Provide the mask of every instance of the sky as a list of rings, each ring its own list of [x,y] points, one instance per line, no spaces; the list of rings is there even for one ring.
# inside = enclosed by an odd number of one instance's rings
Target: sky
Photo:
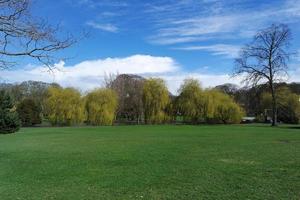
[[[293,37],[290,50],[296,54],[289,62],[290,77],[285,81],[292,82],[300,82],[300,0],[150,0],[62,0],[58,1],[46,0],[35,0],[31,8],[33,15],[44,19],[53,24],[60,24],[62,28],[80,38],[80,42],[58,54],[69,59],[60,61],[55,64],[56,70],[52,73],[48,73],[46,68],[33,60],[23,59],[19,66],[0,72],[1,82],[19,82],[27,80],[35,80],[49,82],[56,82],[66,87],[76,87],[82,91],[86,91],[103,86],[105,76],[112,74],[130,73],[148,77],[159,77],[164,78],[171,92],[176,93],[180,85],[185,78],[195,78],[199,80],[203,87],[213,87],[220,84],[229,83],[241,84],[242,77],[231,78],[234,65],[234,58],[238,56],[240,48],[251,41],[256,32],[269,26],[273,23],[285,23],[290,27]],[[82,38],[80,36],[82,32],[89,32],[88,37]]]

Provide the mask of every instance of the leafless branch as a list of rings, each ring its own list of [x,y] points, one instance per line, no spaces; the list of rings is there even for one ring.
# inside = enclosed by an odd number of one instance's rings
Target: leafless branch
[[[48,24],[47,22],[33,18],[28,11],[30,11],[29,6],[32,0],[0,0],[0,69],[6,69],[17,64],[14,58],[21,57],[30,57],[40,62],[51,70],[54,63],[63,58],[58,58],[54,56],[54,53],[58,51],[69,47],[78,41],[70,34],[65,35],[65,39],[58,36],[61,29],[60,26],[54,27]]]

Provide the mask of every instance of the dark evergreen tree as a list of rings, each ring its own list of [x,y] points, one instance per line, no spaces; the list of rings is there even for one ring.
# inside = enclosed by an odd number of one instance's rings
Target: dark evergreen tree
[[[20,120],[19,120],[17,112],[15,111],[13,103],[11,97],[4,91],[0,91],[0,134],[6,134],[15,132],[19,130],[20,124]]]
[[[42,120],[41,117],[41,106],[32,99],[30,98],[25,98],[19,103],[17,107],[17,111],[19,115],[20,121],[21,119],[22,126],[32,126],[38,124],[40,124]]]

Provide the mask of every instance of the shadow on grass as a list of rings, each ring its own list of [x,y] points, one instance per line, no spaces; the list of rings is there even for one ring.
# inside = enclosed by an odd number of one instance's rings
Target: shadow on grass
[[[300,129],[300,126],[291,126],[287,127],[283,127],[281,128],[294,129]]]

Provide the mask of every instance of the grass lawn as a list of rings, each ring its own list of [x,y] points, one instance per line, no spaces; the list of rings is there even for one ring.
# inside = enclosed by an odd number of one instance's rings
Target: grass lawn
[[[292,127],[285,127],[273,128],[265,126],[250,125],[223,126],[128,126],[106,127],[60,128],[25,128],[16,134],[8,135],[0,135],[0,199],[24,200],[45,199],[118,199],[122,200],[129,199],[235,199],[300,199],[300,128]]]

